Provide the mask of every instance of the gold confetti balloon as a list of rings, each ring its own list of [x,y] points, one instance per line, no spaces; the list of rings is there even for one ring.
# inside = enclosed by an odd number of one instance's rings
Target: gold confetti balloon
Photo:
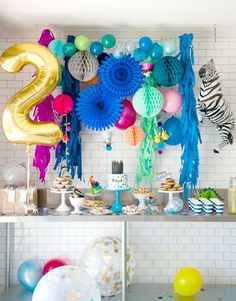
[[[99,288],[101,292],[101,296],[110,296],[118,294],[122,291],[122,246],[120,238],[107,236],[108,237],[103,237],[96,240],[89,246],[82,256],[80,263],[80,267],[83,269],[95,279]],[[132,249],[129,246],[127,249],[127,254],[126,258],[127,262],[127,274],[126,272],[128,286],[131,282],[134,274],[135,262]]]

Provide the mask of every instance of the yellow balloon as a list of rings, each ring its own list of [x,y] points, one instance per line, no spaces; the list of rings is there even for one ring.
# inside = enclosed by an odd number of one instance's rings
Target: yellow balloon
[[[190,267],[186,267],[177,272],[177,273],[175,277],[174,284],[174,289],[175,293],[181,296],[193,296],[197,293],[199,292],[202,287],[202,277],[200,273],[197,269]]]
[[[34,144],[45,145],[55,145],[61,140],[62,134],[60,128],[56,123],[50,122],[34,122],[30,119],[29,114],[32,108],[44,100],[54,89],[59,79],[59,64],[57,60],[51,52],[47,48],[36,43],[19,43],[21,44],[16,44],[7,49],[0,57],[0,65],[6,72],[15,73],[21,71],[25,65],[30,64],[36,67],[37,75],[32,82],[23,88],[10,98],[4,107],[2,121],[5,134],[9,141],[15,144],[25,144],[30,145]]]

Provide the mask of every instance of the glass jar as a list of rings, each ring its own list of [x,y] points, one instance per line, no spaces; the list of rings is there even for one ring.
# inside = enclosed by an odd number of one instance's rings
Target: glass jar
[[[236,214],[236,177],[231,177],[230,180],[230,184],[228,190],[228,213],[231,214]]]

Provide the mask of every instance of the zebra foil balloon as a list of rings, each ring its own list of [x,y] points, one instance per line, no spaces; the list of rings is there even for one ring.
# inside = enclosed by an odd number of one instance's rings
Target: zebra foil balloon
[[[213,60],[211,59],[208,63],[202,66],[199,71],[199,75],[202,81],[199,95],[197,105],[197,114],[199,122],[203,122],[203,117],[209,119],[217,128],[222,139],[222,141],[214,150],[215,153],[219,153],[222,148],[228,144],[233,144],[233,135],[232,133],[235,127],[235,123],[233,113],[228,105],[225,101],[222,91],[219,75],[215,67]]]

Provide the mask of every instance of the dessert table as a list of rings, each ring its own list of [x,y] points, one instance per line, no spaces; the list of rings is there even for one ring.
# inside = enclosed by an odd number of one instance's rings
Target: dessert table
[[[182,300],[173,295],[173,287],[169,285],[132,285],[130,290],[127,286],[126,275],[126,265],[127,235],[127,223],[132,222],[212,222],[236,222],[236,216],[230,215],[226,212],[222,215],[194,215],[194,213],[169,215],[161,211],[160,213],[152,215],[126,215],[122,214],[118,215],[97,215],[99,216],[88,214],[80,215],[60,214],[56,211],[52,211],[47,215],[40,214],[31,216],[19,215],[0,215],[0,223],[6,223],[6,284],[5,293],[0,296],[0,301],[26,301],[20,299],[19,294],[22,289],[17,286],[10,287],[10,247],[11,225],[14,223],[27,223],[34,222],[38,223],[43,222],[115,222],[120,223],[122,231],[122,295],[115,296],[112,300],[115,301],[139,301],[143,301],[144,297],[150,296],[151,297],[145,300],[158,300],[157,295],[162,294],[166,290],[172,293],[172,300]],[[232,296],[236,296],[236,286],[216,285],[211,285],[205,295],[199,293],[200,297],[197,296],[197,299],[189,299],[192,300],[206,301],[217,300],[210,297],[215,295],[217,290],[220,290],[219,294],[224,295],[224,301],[233,301]],[[160,298],[164,300],[169,300],[167,299]],[[27,301],[32,299],[28,298]]]

